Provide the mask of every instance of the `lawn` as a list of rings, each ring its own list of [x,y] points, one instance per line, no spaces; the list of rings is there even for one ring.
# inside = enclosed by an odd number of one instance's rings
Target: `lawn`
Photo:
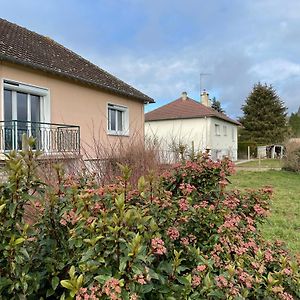
[[[298,174],[285,171],[280,171],[271,170],[263,172],[255,172],[239,171],[230,179],[232,183],[228,188],[233,188],[248,189],[246,188],[256,189],[260,187],[268,185],[274,187],[274,195],[272,201],[272,209],[271,214],[268,218],[267,222],[262,226],[262,230],[265,237],[270,240],[280,239],[286,242],[289,248],[296,252],[300,252],[300,175]]]
[[[257,159],[249,161],[248,161],[241,163],[237,165],[237,168],[243,167],[244,168],[260,168],[258,167],[267,168],[281,168],[283,164],[282,160],[276,159],[261,159],[260,161]]]

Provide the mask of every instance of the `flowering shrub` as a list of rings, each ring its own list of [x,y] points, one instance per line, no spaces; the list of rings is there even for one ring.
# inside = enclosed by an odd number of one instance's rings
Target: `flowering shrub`
[[[101,299],[124,300],[152,299],[300,299],[300,283],[299,262],[285,248],[281,242],[269,243],[261,237],[258,226],[268,214],[271,189],[267,187],[261,190],[242,193],[238,191],[227,191],[228,177],[233,172],[232,163],[228,160],[214,162],[204,155],[194,162],[184,162],[167,171],[158,178],[152,174],[140,178],[137,189],[133,189],[129,183],[131,172],[127,166],[121,166],[122,176],[108,186],[98,186],[91,178],[66,176],[60,167],[56,166],[57,184],[53,186],[43,184],[37,175],[36,153],[30,150],[19,154],[11,153],[7,165],[9,180],[1,185],[0,216],[0,291],[1,299]]]

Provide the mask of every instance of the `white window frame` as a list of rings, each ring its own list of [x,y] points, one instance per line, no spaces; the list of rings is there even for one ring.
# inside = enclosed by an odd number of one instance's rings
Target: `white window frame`
[[[215,123],[215,134],[216,136],[220,136],[221,135],[220,132],[220,125]]]
[[[225,125],[223,125],[223,130],[224,136],[227,136],[227,126]]]
[[[33,85],[11,79],[7,78],[2,78],[1,83],[1,109],[2,107],[1,116],[2,120],[4,120],[4,90],[7,89],[13,91],[12,100],[12,119],[17,120],[16,110],[17,104],[16,92],[22,92],[27,94],[27,108],[28,106],[27,115],[27,121],[30,122],[31,120],[30,106],[31,104],[29,94],[36,95],[40,97],[40,122],[45,123],[51,123],[51,113],[50,92],[48,88]],[[48,141],[44,141],[44,145],[42,146],[44,149],[48,149]],[[50,125],[45,125],[45,127],[49,126],[50,129]]]
[[[4,89],[10,90],[14,92],[23,92],[23,93],[36,95],[40,97],[40,122],[50,123],[50,94],[47,88],[31,85],[21,82],[4,78],[2,81],[2,89],[1,93],[2,97],[2,120],[4,120]],[[13,96],[13,104],[12,119],[16,119],[16,98],[17,97]],[[28,109],[28,114],[27,119],[30,123],[31,120],[30,109]],[[27,95],[28,106],[26,107],[30,108],[30,103],[29,98]]]
[[[107,132],[109,135],[128,136],[129,134],[129,111],[128,107],[122,105],[111,103],[113,102],[108,102],[107,105]],[[117,130],[118,126],[118,114],[116,114],[116,130],[111,130],[110,127],[109,113],[109,109],[111,109],[122,112],[122,130]]]

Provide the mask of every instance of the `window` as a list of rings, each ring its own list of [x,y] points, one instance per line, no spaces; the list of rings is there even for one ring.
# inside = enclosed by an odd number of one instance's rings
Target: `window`
[[[227,126],[225,125],[224,124],[223,129],[224,136],[227,136]]]
[[[48,121],[49,117],[46,113],[45,109],[49,106],[45,103],[48,95],[48,90],[41,88],[8,80],[4,80],[3,84],[4,86],[4,97],[3,105],[5,128],[4,126],[5,138],[4,136],[5,144],[5,149],[12,149],[13,144],[17,149],[21,149],[22,139],[22,135],[25,134],[37,137],[39,122]],[[14,135],[16,136],[16,140],[14,140]]]
[[[220,125],[219,124],[215,124],[215,135],[219,136],[220,134]]]
[[[128,108],[126,107],[112,104],[108,104],[108,130],[109,134],[121,135],[125,135],[128,134]]]

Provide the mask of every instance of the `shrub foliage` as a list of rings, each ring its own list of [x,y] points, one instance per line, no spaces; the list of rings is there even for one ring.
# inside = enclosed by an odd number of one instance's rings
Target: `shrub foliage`
[[[260,234],[258,227],[268,213],[271,188],[243,193],[236,191],[227,191],[228,176],[232,173],[232,163],[228,160],[214,162],[204,155],[192,162],[188,161],[178,164],[158,177],[151,174],[140,178],[136,189],[129,185],[131,170],[126,166],[121,166],[122,174],[115,182],[105,186],[98,186],[93,178],[65,175],[61,167],[56,165],[57,186],[49,186],[40,181],[37,170],[36,159],[37,154],[29,150],[19,154],[11,153],[7,162],[8,180],[1,185],[0,216],[0,294],[3,299],[135,299],[298,299],[300,295],[299,261],[288,252],[280,242],[272,243],[264,241]]]
[[[285,156],[283,160],[283,169],[286,170],[294,172],[300,172],[300,144],[298,140],[296,139],[294,140],[292,139],[286,143],[285,148]]]

